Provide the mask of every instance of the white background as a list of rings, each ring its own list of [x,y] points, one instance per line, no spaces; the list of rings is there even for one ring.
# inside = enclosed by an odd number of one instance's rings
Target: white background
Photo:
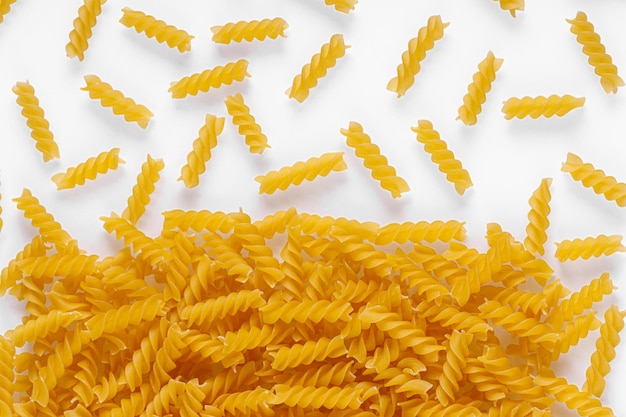
[[[64,49],[81,1],[18,0],[0,26],[0,173],[4,227],[0,236],[0,265],[5,265],[35,233],[11,200],[28,187],[87,251],[107,256],[120,246],[103,229],[99,216],[121,213],[147,153],[164,160],[166,166],[140,227],[151,235],[160,232],[162,211],[175,208],[232,211],[242,208],[255,219],[291,205],[302,211],[381,222],[453,219],[467,222],[468,243],[484,250],[485,224],[496,221],[522,241],[525,235],[529,197],[544,176],[553,178],[549,235],[546,258],[563,282],[574,290],[608,270],[619,287],[624,279],[624,253],[596,260],[559,263],[552,258],[555,241],[603,234],[625,234],[626,210],[582,187],[559,169],[568,152],[573,152],[625,183],[626,87],[616,95],[606,95],[565,20],[585,10],[615,63],[626,77],[626,3],[620,0],[531,0],[515,20],[491,0],[362,0],[348,16],[337,12],[319,0],[150,0],[109,0],[104,6],[84,61],[67,59]],[[344,151],[349,170],[272,195],[259,195],[255,175],[331,151]],[[360,122],[412,189],[397,200],[377,185],[338,131],[352,120]],[[434,13],[451,24],[424,61],[414,85],[401,100],[385,88],[410,40]],[[430,160],[410,129],[420,119],[429,119],[472,176],[474,186],[461,197]],[[342,33],[351,47],[302,105],[284,95],[295,75],[334,33]],[[60,148],[61,158],[44,164],[10,90],[17,80],[32,83]],[[175,101],[167,91],[172,80],[241,58],[248,58],[251,77],[241,83]],[[586,105],[561,118],[505,121],[500,109],[503,101],[513,96],[563,94],[587,97]],[[197,189],[187,189],[176,179],[207,112],[226,117],[227,124]],[[123,120],[81,91],[85,74],[95,74],[156,113],[146,131]],[[248,44],[219,45],[212,43],[210,27],[232,21],[277,17],[284,17],[290,25],[286,38]],[[473,72],[489,50],[504,61],[476,126],[467,127],[455,119]],[[182,54],[119,24],[124,6],[149,13],[194,35],[191,52]],[[120,147],[125,166],[77,189],[57,191],[50,176],[112,147]],[[272,145],[262,156],[251,154],[227,116],[223,99],[240,91]],[[626,379],[626,344],[619,347],[603,400],[619,415],[626,415],[626,406],[618,394]],[[559,372],[581,385],[597,332],[563,359]],[[7,296],[0,300],[0,331],[20,323],[21,306]],[[607,299],[626,308],[623,289]],[[597,306],[600,318],[607,302]]]

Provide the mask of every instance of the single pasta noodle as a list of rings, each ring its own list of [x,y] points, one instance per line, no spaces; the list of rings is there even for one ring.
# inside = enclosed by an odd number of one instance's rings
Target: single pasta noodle
[[[82,5],[78,8],[78,15],[73,22],[73,28],[69,34],[69,41],[66,45],[66,53],[69,58],[77,57],[81,62],[84,58],[84,54],[88,47],[88,41],[92,35],[92,29],[96,24],[97,18],[101,13],[101,9],[106,0],[84,0]]]
[[[525,7],[525,0],[493,0],[495,1],[499,1],[500,8],[505,11],[509,11],[512,17],[516,17],[516,11],[523,11]]]
[[[205,163],[211,158],[211,151],[217,144],[217,138],[223,131],[225,119],[222,117],[217,117],[208,113],[205,118],[205,123],[199,131],[198,136],[193,143],[193,150],[187,156],[187,163],[181,168],[181,175],[178,180],[182,180],[187,188],[191,188],[196,187],[199,183],[199,176],[206,171]]]
[[[133,187],[131,196],[127,199],[127,206],[122,213],[122,217],[129,219],[134,225],[145,212],[146,207],[150,201],[150,195],[155,191],[155,184],[160,178],[160,172],[164,167],[164,163],[162,159],[154,159],[148,154],[146,162],[142,164],[140,173],[137,177],[136,183]]]
[[[255,40],[263,41],[267,38],[271,39],[275,39],[280,36],[285,37],[285,31],[289,26],[285,19],[279,18],[245,21],[241,21],[234,23],[229,23],[219,26],[214,26],[210,29],[213,33],[212,39],[215,43],[228,44],[232,42],[241,42],[244,40],[248,42]]]
[[[0,414],[3,415],[9,416],[13,415],[13,400],[15,373],[14,369],[15,363],[15,347],[11,340],[0,334]]]
[[[242,95],[238,93],[231,96],[227,96],[225,102],[226,107],[229,114],[232,118],[233,124],[238,127],[239,134],[244,136],[245,141],[249,148],[251,153],[255,153],[262,154],[266,148],[271,148],[268,144],[267,136],[263,133],[261,128],[251,113],[249,108],[245,103]]]
[[[0,0],[0,23],[2,23],[4,19],[4,16],[10,12],[11,5],[17,0]]]
[[[536,119],[542,116],[548,118],[555,116],[562,117],[571,111],[584,105],[585,101],[585,97],[575,97],[566,94],[565,96],[551,95],[549,97],[541,96],[531,97],[527,96],[520,98],[513,97],[505,101],[503,105],[502,110],[507,120],[514,118],[523,119],[521,118],[529,117]]]
[[[336,11],[344,13],[348,13],[353,10],[354,10],[355,6],[358,2],[358,0],[324,0],[326,5],[334,7]]]
[[[550,206],[549,204],[551,199],[550,186],[552,182],[552,178],[543,178],[539,187],[535,190],[529,200],[530,210],[527,217],[529,222],[526,228],[526,237],[524,241],[524,245],[528,251],[534,254],[538,253],[544,256],[544,245],[547,240],[547,236],[546,231],[550,224],[548,218],[550,211]]]
[[[478,65],[478,70],[473,76],[472,81],[468,86],[468,92],[463,98],[463,105],[459,106],[457,120],[461,120],[464,124],[469,126],[477,123],[477,116],[482,110],[482,105],[486,100],[486,95],[491,89],[492,84],[496,77],[496,73],[502,65],[504,59],[496,58],[490,50],[486,57]]]
[[[596,194],[601,194],[609,201],[614,201],[620,207],[626,207],[626,184],[617,181],[615,177],[606,175],[604,171],[597,169],[590,163],[584,163],[580,157],[572,153],[568,153],[566,161],[562,164],[561,171],[569,173],[574,180],[579,181],[586,187],[593,189]]]
[[[123,15],[119,22],[129,28],[134,28],[139,33],[144,33],[149,38],[154,38],[160,43],[166,43],[171,48],[176,48],[181,52],[188,52],[191,48],[191,40],[195,37],[190,35],[185,31],[177,28],[142,12],[126,7],[122,9]]]
[[[182,78],[178,81],[172,82],[168,91],[172,93],[172,98],[183,98],[189,95],[196,96],[200,91],[207,92],[212,88],[218,88],[223,85],[229,85],[236,81],[241,82],[247,77],[251,76],[247,71],[248,61],[243,58],[235,62],[230,62],[223,66],[218,66]]]
[[[622,235],[613,235],[609,236],[601,234],[594,237],[587,237],[583,239],[564,240],[560,242],[556,242],[556,251],[554,256],[561,262],[565,262],[566,260],[587,259],[593,257],[608,256],[617,252],[625,252],[626,248],[622,244]]]
[[[95,157],[91,157],[75,166],[69,168],[64,172],[53,175],[51,179],[57,186],[58,190],[68,189],[85,184],[86,180],[94,180],[100,174],[104,174],[111,170],[116,170],[120,164],[124,164],[126,162],[119,157],[120,148],[112,148],[111,150],[102,152]]]

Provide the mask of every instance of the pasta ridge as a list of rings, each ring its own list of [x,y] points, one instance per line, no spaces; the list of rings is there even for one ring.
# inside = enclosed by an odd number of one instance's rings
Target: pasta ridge
[[[574,180],[579,181],[587,188],[592,188],[596,194],[602,194],[608,201],[614,201],[620,207],[626,207],[626,184],[617,181],[615,177],[606,175],[604,171],[597,169],[590,163],[584,163],[580,157],[572,153],[568,153],[566,161],[562,165],[561,171],[569,173]]]
[[[282,371],[288,368],[294,368],[301,365],[308,365],[316,361],[321,361],[330,358],[336,358],[346,354],[347,350],[343,338],[337,336],[331,339],[324,337],[317,340],[311,340],[307,341],[303,344],[294,344],[290,347],[282,346],[276,350],[269,353],[272,360],[271,367],[278,371]]]
[[[408,242],[418,243],[421,241],[432,243],[438,240],[445,242],[449,242],[453,240],[464,240],[466,235],[464,223],[455,220],[443,221],[438,220],[431,222],[420,221],[415,223],[407,222],[401,223],[390,223],[379,228],[375,242],[378,245],[386,245],[395,242],[401,244]]]
[[[219,319],[222,319],[228,315],[234,315],[239,312],[243,312],[253,308],[258,308],[264,306],[267,302],[263,299],[261,290],[241,290],[241,291],[233,293],[213,299],[206,300],[184,308],[181,312],[181,317],[189,322],[190,325],[200,325],[205,322],[212,322]]]
[[[334,6],[335,10],[346,14],[353,10],[354,10],[355,6],[358,2],[358,0],[325,0],[325,4],[329,6]]]
[[[15,346],[9,339],[2,335],[0,335],[0,414],[8,416],[13,415],[13,399],[15,374],[14,370],[15,358]]]
[[[482,110],[482,105],[486,100],[486,95],[491,89],[496,77],[496,73],[502,65],[504,59],[496,58],[491,50],[486,56],[478,65],[478,71],[472,76],[472,81],[468,86],[468,92],[463,98],[463,104],[459,107],[457,120],[461,120],[464,124],[469,126],[477,123],[477,116]]]
[[[129,28],[134,28],[139,33],[144,32],[148,38],[154,38],[160,43],[166,43],[171,48],[176,48],[181,52],[188,52],[191,48],[191,40],[195,37],[190,35],[185,31],[168,24],[162,20],[157,19],[140,11],[133,10],[127,7],[122,9],[123,15],[119,22]]]
[[[217,66],[192,75],[183,77],[179,80],[172,83],[168,91],[172,93],[172,98],[183,98],[189,95],[196,96],[200,91],[207,92],[212,88],[218,88],[223,85],[229,85],[236,81],[242,81],[247,77],[252,76],[247,72],[248,62],[245,58],[234,62],[230,62],[223,66]]]
[[[283,18],[279,18],[245,21],[240,21],[235,23],[231,22],[221,26],[214,26],[210,29],[213,33],[212,40],[217,43],[226,44],[233,42],[240,42],[244,40],[248,42],[255,40],[264,41],[266,38],[275,39],[280,36],[285,37],[284,31],[288,28],[288,24]]]
[[[53,175],[51,179],[57,185],[57,189],[60,190],[73,188],[78,185],[84,185],[87,180],[94,180],[100,174],[104,174],[111,170],[116,170],[120,164],[124,164],[126,162],[119,157],[120,148],[112,148],[111,150],[102,152],[95,157],[91,157],[75,166],[69,168],[64,172]]]
[[[195,139],[192,146],[194,148],[187,154],[187,163],[181,169],[181,174],[178,180],[183,182],[187,188],[192,188],[199,185],[199,178],[206,170],[205,164],[209,161],[212,155],[211,150],[217,146],[217,138],[223,131],[225,120],[223,117],[218,117],[208,113],[205,117],[205,123],[200,129],[198,133],[198,138]]]
[[[561,354],[568,352],[570,348],[577,345],[581,339],[584,339],[588,335],[590,331],[597,330],[601,325],[600,321],[596,316],[596,314],[593,310],[583,315],[576,317],[570,322],[565,327],[561,332],[555,349],[552,355],[552,361],[557,361]]]
[[[356,386],[336,387],[290,386],[283,384],[278,384],[273,387],[275,393],[271,401],[272,405],[284,404],[290,407],[311,407],[315,409],[325,408],[332,409],[357,409],[363,403],[363,388]]]
[[[609,236],[601,234],[594,237],[587,237],[583,239],[564,240],[556,243],[556,249],[555,256],[560,262],[564,262],[568,260],[575,260],[580,258],[584,259],[588,259],[592,257],[607,256],[617,252],[625,252],[626,248],[622,244],[622,235],[613,235]]]
[[[18,209],[23,211],[25,218],[31,220],[32,226],[38,229],[44,240],[62,249],[66,247],[72,239],[71,237],[45,208],[39,201],[37,197],[33,196],[30,190],[25,188],[22,192],[21,196],[13,199]]]
[[[136,183],[132,189],[132,193],[127,200],[127,206],[122,213],[122,217],[128,219],[131,223],[136,224],[145,211],[146,207],[150,201],[150,196],[155,190],[155,184],[160,178],[160,171],[164,169],[165,165],[163,159],[153,159],[148,153],[147,159],[141,166],[141,171],[137,178]]]
[[[550,202],[551,198],[550,187],[552,182],[552,178],[543,178],[538,188],[534,191],[529,200],[530,210],[527,216],[529,222],[526,228],[526,237],[524,241],[524,246],[530,253],[544,255],[544,245],[547,240],[547,236],[546,231],[550,224],[548,218],[550,211]]]
[[[73,28],[69,34],[69,41],[66,45],[66,53],[69,58],[77,57],[81,62],[84,58],[84,54],[88,47],[88,41],[92,35],[92,29],[96,24],[97,18],[101,13],[101,9],[106,0],[84,0],[82,5],[78,9],[78,15],[73,22]]]
[[[529,117],[536,119],[542,116],[549,118],[555,116],[563,116],[576,108],[582,107],[586,101],[584,97],[575,97],[568,94],[561,96],[556,95],[531,97],[527,96],[520,98],[512,97],[503,103],[502,111],[505,115],[505,119],[509,120],[515,117],[519,119]]]
[[[338,321],[342,321],[346,322],[350,320],[350,314],[353,309],[351,305],[342,300],[311,300],[293,301],[271,300],[266,304],[259,308],[264,323],[271,324],[281,321],[288,324],[294,321],[300,323],[304,323],[308,321],[315,323],[319,323],[323,320],[333,323]]]
[[[228,112],[231,116],[234,125],[238,127],[238,131],[240,135],[244,136],[245,141],[249,148],[251,153],[255,153],[262,154],[266,148],[271,148],[268,144],[267,136],[263,133],[260,125],[256,121],[254,117],[250,112],[250,108],[245,103],[243,97],[240,93],[231,96],[227,96],[225,103]]]
[[[468,333],[464,333],[454,330],[450,335],[446,349],[446,356],[443,365],[443,370],[441,379],[436,391],[436,398],[445,406],[449,405],[451,401],[455,398],[459,390],[459,382],[463,377],[463,371],[467,364],[466,358],[469,354],[469,345],[472,339],[472,335]]]

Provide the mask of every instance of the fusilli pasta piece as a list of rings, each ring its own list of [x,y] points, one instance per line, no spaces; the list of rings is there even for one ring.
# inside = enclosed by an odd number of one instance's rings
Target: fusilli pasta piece
[[[509,11],[512,16],[516,18],[516,11],[523,11],[525,7],[525,0],[493,0],[495,1],[499,1],[500,9]]]
[[[15,361],[15,347],[13,343],[3,335],[0,335],[0,415],[7,416],[13,416],[13,400],[15,373],[14,369]]]
[[[144,32],[148,38],[154,38],[160,43],[166,43],[171,48],[176,48],[181,52],[188,52],[191,48],[191,40],[195,37],[190,35],[185,31],[177,28],[142,12],[126,7],[122,9],[123,15],[119,22],[129,28],[134,28],[139,33]]]
[[[464,124],[469,126],[477,123],[477,116],[482,110],[482,105],[486,100],[486,94],[491,90],[492,84],[496,77],[496,73],[502,65],[504,59],[496,58],[490,50],[486,57],[478,65],[478,70],[472,77],[473,81],[468,86],[468,92],[463,98],[463,105],[459,106],[457,120],[461,120]]]
[[[358,0],[324,0],[326,5],[335,7],[334,8],[338,11],[346,14],[353,10],[354,10],[355,6],[358,2]]]
[[[469,354],[469,345],[472,339],[472,335],[468,333],[462,333],[455,330],[451,334],[446,347],[446,358],[443,367],[442,377],[436,391],[437,399],[446,407],[456,396],[459,390],[459,382],[463,377],[463,370],[467,363],[466,358]]]
[[[122,217],[128,219],[131,223],[136,224],[145,211],[146,207],[150,201],[150,195],[155,191],[155,184],[160,178],[160,172],[164,167],[164,163],[162,159],[154,159],[148,154],[146,162],[142,164],[140,173],[137,177],[136,183],[133,187],[131,196],[127,199],[127,206],[122,213]]]
[[[576,108],[582,107],[586,101],[584,97],[577,98],[567,94],[563,96],[551,95],[549,97],[541,96],[531,97],[527,96],[520,98],[513,97],[505,101],[501,110],[505,115],[505,119],[509,120],[515,117],[519,119],[529,117],[536,119],[542,116],[548,118],[555,116],[563,116]]]
[[[11,5],[17,0],[0,0],[0,23],[2,23],[4,19],[4,16],[10,12]]]
[[[524,246],[530,253],[544,255],[544,245],[547,240],[547,236],[546,231],[550,224],[548,218],[550,211],[550,202],[551,198],[550,187],[552,180],[551,178],[543,178],[539,187],[535,190],[529,200],[530,210],[527,217],[529,222],[526,228],[526,237],[524,241]]]
[[[190,325],[199,325],[205,322],[211,322],[222,319],[228,315],[235,315],[239,312],[243,312],[253,308],[258,309],[266,304],[261,291],[257,290],[252,291],[248,290],[244,290],[219,297],[215,299],[210,299],[184,308],[181,312],[181,317],[189,322]]]
[[[568,322],[564,329],[560,332],[560,336],[552,355],[552,360],[557,361],[561,354],[568,352],[570,348],[577,345],[581,339],[586,338],[590,331],[598,329],[601,325],[600,321],[596,316],[595,311],[591,311],[586,314],[579,316]]]
[[[331,358],[336,358],[345,355],[347,352],[343,339],[338,336],[331,339],[323,337],[318,340],[311,340],[307,341],[303,344],[294,344],[288,347],[286,346],[279,347],[277,350],[269,352],[272,359],[271,367],[278,371],[282,371],[288,368],[294,368],[301,365],[308,365],[316,361],[322,361]]]
[[[124,164],[126,162],[119,157],[120,148],[112,148],[111,150],[102,152],[95,157],[91,157],[75,166],[69,168],[64,172],[53,175],[51,179],[57,186],[58,190],[74,188],[78,185],[84,185],[87,180],[94,180],[100,174],[104,174],[111,170],[116,170],[120,164]]]
[[[198,136],[193,143],[193,150],[187,156],[187,163],[181,169],[181,176],[177,179],[180,181],[182,180],[187,188],[192,188],[199,185],[199,178],[201,174],[205,172],[206,168],[205,164],[211,157],[211,151],[217,144],[217,138],[223,131],[225,119],[222,117],[217,117],[211,114],[207,114],[205,118],[205,123],[199,131]]]
[[[608,201],[615,201],[619,207],[626,207],[626,183],[617,182],[615,177],[606,175],[604,171],[597,169],[590,163],[584,163],[580,157],[572,153],[568,153],[566,161],[562,164],[561,171],[569,173],[574,180],[579,181],[586,187],[593,189],[596,194],[602,194]]]
[[[331,409],[358,409],[363,402],[363,389],[356,386],[338,387],[289,386],[283,384],[279,384],[274,387],[275,394],[271,401],[274,405],[284,404],[290,407],[297,407],[318,409],[322,408]]]
[[[445,242],[449,242],[452,240],[465,240],[466,235],[464,223],[453,220],[448,221],[441,221],[427,222],[423,221],[415,223],[408,222],[402,223],[390,223],[379,228],[375,242],[378,245],[387,245],[393,242],[403,244],[409,241],[416,243],[423,241],[432,243],[438,240]]]
[[[183,98],[189,95],[196,96],[200,91],[207,92],[212,88],[218,88],[223,85],[230,85],[235,81],[239,82],[251,76],[247,71],[248,61],[243,58],[235,62],[230,62],[223,66],[218,66],[182,78],[178,81],[172,82],[168,91],[172,93],[172,98]]]
[[[561,262],[569,260],[575,260],[580,258],[585,259],[592,257],[608,256],[617,252],[625,252],[626,248],[622,244],[622,235],[613,235],[609,236],[601,234],[595,237],[588,237],[583,239],[565,240],[556,243],[556,251],[554,256]]]
[[[244,40],[248,42],[255,40],[264,41],[266,38],[275,39],[280,36],[285,37],[284,31],[288,28],[288,24],[283,18],[268,19],[245,21],[241,21],[234,23],[228,23],[224,25],[211,27],[213,34],[212,40],[217,43],[226,44],[233,42],[240,42]]]
[[[225,103],[228,112],[231,116],[234,125],[238,127],[239,134],[245,137],[245,141],[249,148],[251,153],[255,153],[262,154],[266,148],[271,148],[268,144],[267,136],[263,133],[261,128],[255,120],[254,116],[250,114],[250,109],[245,103],[242,95],[238,93],[232,96],[227,96]]]
[[[346,322],[350,321],[350,314],[353,310],[351,305],[342,300],[321,300],[315,301],[309,300],[285,302],[281,300],[269,300],[267,304],[259,308],[263,323],[273,324],[279,321],[286,323],[290,323],[294,321],[300,323],[312,322],[317,324],[323,320],[332,323],[340,321]]]
[[[73,22],[73,28],[69,35],[69,41],[66,45],[66,53],[69,58],[78,57],[79,61],[84,60],[84,54],[88,47],[88,41],[92,35],[92,28],[96,25],[97,17],[100,15],[102,6],[107,0],[84,0],[82,5],[78,8],[78,15]]]

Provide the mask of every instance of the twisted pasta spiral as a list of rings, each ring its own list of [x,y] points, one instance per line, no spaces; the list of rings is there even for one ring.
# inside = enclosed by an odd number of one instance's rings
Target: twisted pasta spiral
[[[433,303],[423,302],[417,305],[416,311],[429,320],[438,323],[443,326],[448,328],[457,329],[473,336],[480,340],[487,340],[487,332],[494,330],[484,320],[477,316],[468,312],[459,310],[458,308],[450,304],[444,303],[437,305]]]
[[[163,212],[164,224],[164,229],[172,229],[177,228],[181,230],[186,230],[191,229],[197,232],[204,230],[209,230],[215,232],[227,233],[233,231],[234,222],[229,214],[222,212],[213,212],[206,210],[195,211],[173,210]]]
[[[318,85],[318,80],[326,75],[328,70],[336,65],[337,60],[345,55],[346,49],[350,47],[345,45],[343,35],[339,34],[335,34],[331,36],[330,41],[322,46],[320,52],[313,55],[310,62],[302,67],[301,73],[295,76],[291,87],[286,90],[286,94],[291,98],[295,98],[300,103],[304,101],[309,95],[310,89]]]
[[[335,10],[346,14],[353,10],[354,10],[355,6],[358,2],[358,0],[325,0],[325,4],[329,6],[334,6]]]
[[[311,181],[320,176],[326,176],[332,171],[343,171],[347,169],[347,165],[343,159],[343,152],[323,153],[320,157],[312,157],[305,161],[300,161],[291,166],[285,166],[276,171],[270,171],[264,175],[257,176],[255,180],[260,183],[259,194],[265,193],[271,194],[278,189],[285,190],[292,185],[300,185],[304,180]]]
[[[285,323],[290,323],[293,321],[300,323],[304,323],[308,321],[315,323],[319,323],[323,320],[333,323],[339,321],[350,321],[350,314],[353,310],[351,305],[342,300],[324,300],[314,301],[310,300],[294,301],[271,300],[266,304],[258,309],[262,314],[262,319],[265,323],[272,324],[281,321]]]
[[[131,196],[127,199],[127,206],[122,213],[122,217],[128,219],[131,223],[136,224],[145,211],[146,207],[150,201],[150,195],[155,191],[155,184],[160,178],[160,171],[164,169],[164,163],[162,159],[154,159],[148,154],[146,162],[142,164],[140,173],[137,177],[136,183],[133,187]]]
[[[533,97],[526,96],[521,98],[512,97],[503,103],[502,111],[505,115],[505,119],[509,120],[515,117],[519,119],[529,117],[536,119],[542,116],[548,118],[554,116],[563,116],[576,108],[582,107],[586,101],[584,97],[578,98],[567,94],[563,96],[551,95],[548,97],[541,96]]]
[[[15,375],[14,371],[15,355],[15,347],[13,343],[3,335],[0,335],[0,415],[13,416],[13,403],[14,383]]]
[[[486,94],[491,90],[491,86],[496,77],[496,73],[500,68],[503,62],[503,59],[496,58],[490,50],[486,57],[478,65],[478,70],[472,77],[473,81],[468,86],[468,92],[463,98],[463,105],[459,106],[457,120],[461,120],[466,125],[474,125],[477,121],[477,116],[482,110],[482,105],[486,100]]]
[[[98,99],[103,107],[110,107],[115,115],[122,115],[127,122],[136,122],[140,127],[145,129],[152,118],[153,114],[148,108],[143,105],[138,104],[131,98],[127,97],[120,91],[114,89],[109,83],[103,82],[97,75],[85,75],[84,79],[86,83],[86,87],[81,87],[81,90],[88,92],[91,99]]]
[[[472,339],[472,335],[468,333],[463,333],[455,330],[451,333],[446,350],[446,358],[443,367],[442,377],[436,391],[437,399],[446,407],[455,397],[459,390],[459,382],[463,377],[463,370],[467,364],[466,358],[469,354],[469,344]]]
[[[37,279],[42,279],[48,283],[52,282],[54,276],[64,276],[79,277],[94,274],[98,268],[97,263],[98,259],[98,255],[69,255],[56,253],[48,257],[44,256],[27,258],[18,262],[19,268],[25,273]]]
[[[333,386],[337,386],[352,382],[354,381],[356,377],[352,368],[354,363],[352,360],[348,362],[339,362],[332,364],[325,364],[318,367],[313,367],[301,372],[295,372],[289,375],[278,375],[274,378],[277,383],[289,386],[311,386],[316,387]]]
[[[428,222],[422,221],[415,223],[408,222],[402,223],[393,223],[385,225],[379,228],[375,243],[378,245],[387,245],[393,242],[403,244],[409,241],[416,243],[423,241],[432,243],[438,240],[444,242],[448,242],[452,240],[465,240],[465,231],[464,222],[459,222],[455,220],[445,221],[439,221]]]
[[[417,37],[411,39],[408,44],[408,49],[402,55],[402,62],[397,68],[397,76],[391,79],[386,88],[391,91],[396,92],[398,97],[402,97],[414,83],[414,79],[421,69],[420,63],[426,56],[427,51],[433,48],[435,42],[443,37],[444,30],[450,23],[443,23],[439,15],[434,15],[429,18],[426,26],[420,28]]]
[[[44,162],[60,157],[58,146],[54,140],[54,136],[49,127],[49,123],[45,117],[44,111],[39,104],[39,100],[35,95],[35,91],[28,81],[26,82],[18,82],[13,86],[12,90],[17,96],[17,102],[22,108],[22,114],[26,119],[28,127],[31,129],[31,137],[35,140],[37,149],[42,153]]]
[[[78,57],[79,61],[84,60],[84,53],[88,47],[88,41],[92,34],[92,29],[96,24],[97,17],[100,15],[102,6],[107,0],[84,0],[82,5],[78,8],[78,15],[73,22],[73,28],[69,35],[69,41],[66,45],[66,53],[69,58]]]
[[[211,151],[217,144],[217,138],[223,131],[225,119],[222,117],[217,117],[211,114],[207,114],[205,118],[205,123],[199,131],[198,136],[193,143],[193,150],[187,156],[187,163],[181,168],[181,176],[177,179],[183,181],[186,187],[191,188],[196,187],[199,183],[199,176],[206,171],[205,163],[211,158]]]
[[[381,155],[379,147],[371,142],[370,136],[363,132],[363,128],[359,123],[351,121],[348,129],[341,129],[341,134],[345,135],[347,145],[355,149],[356,156],[363,159],[365,167],[371,170],[372,177],[380,182],[381,187],[390,192],[393,198],[401,197],[401,193],[409,191],[409,186],[404,179],[396,175],[396,169],[389,165],[386,157]]]
[[[127,7],[122,9],[123,15],[119,22],[129,28],[134,28],[139,33],[144,32],[148,38],[154,38],[160,43],[166,42],[170,48],[176,48],[181,52],[185,52],[191,50],[191,40],[195,37],[190,35],[185,31],[177,28],[142,12],[133,10]]]
[[[316,361],[321,361],[330,358],[336,358],[346,354],[347,350],[342,337],[338,336],[331,339],[323,337],[318,340],[309,340],[302,344],[294,344],[288,347],[283,346],[274,351],[270,352],[270,357],[272,358],[271,367],[278,371],[282,371],[288,368],[294,368],[301,365],[308,365]]]
[[[236,352],[242,352],[265,346],[279,344],[294,331],[293,329],[279,325],[272,326],[268,325],[264,325],[260,327],[241,328],[235,332],[227,332],[224,336],[220,338],[223,344],[223,354],[227,355]]]
[[[222,395],[216,399],[213,405],[222,411],[227,411],[232,414],[242,413],[245,415],[250,415],[252,411],[256,415],[266,415],[271,410],[269,406],[273,396],[271,391],[262,387],[257,387],[256,389]]]
[[[616,93],[619,87],[624,86],[624,80],[619,76],[617,67],[612,63],[612,59],[610,55],[606,53],[606,48],[601,42],[600,36],[595,32],[593,24],[588,21],[587,16],[584,12],[578,11],[575,19],[565,19],[571,25],[570,30],[576,36],[577,40],[583,47],[583,53],[588,56],[588,63],[594,67],[595,72],[600,78],[601,84],[606,93]]]
[[[278,36],[285,37],[284,31],[288,28],[288,24],[283,18],[274,18],[272,19],[267,19],[247,21],[241,21],[234,23],[228,23],[222,26],[215,26],[211,28],[213,35],[212,40],[217,43],[226,44],[233,42],[240,42],[244,40],[251,43],[254,39],[262,41],[267,38],[276,39]]]
[[[290,407],[311,407],[315,409],[325,408],[332,409],[346,409],[344,408],[357,409],[363,401],[363,388],[356,386],[336,387],[291,386],[283,384],[278,384],[274,386],[275,394],[271,400],[272,405],[284,404]]]
[[[87,180],[94,180],[98,174],[104,174],[111,170],[116,170],[119,164],[123,164],[126,162],[119,157],[120,148],[112,148],[111,150],[102,152],[95,157],[91,157],[74,167],[70,167],[64,172],[53,175],[51,179],[57,185],[57,189],[60,190],[73,188],[78,185],[84,185]]]
[[[501,10],[508,10],[513,17],[516,17],[516,11],[523,11],[525,6],[525,0],[498,0],[500,5]]]
[[[410,128],[417,134],[417,141],[423,144],[425,151],[431,155],[431,160],[438,165],[441,172],[446,174],[446,178],[455,185],[456,192],[463,195],[466,190],[473,185],[469,174],[462,166],[461,162],[455,159],[453,152],[449,150],[446,143],[441,139],[439,134],[433,127],[432,123],[427,120],[418,120],[418,126]]]
[[[183,98],[189,95],[196,96],[200,91],[207,92],[212,88],[218,88],[224,84],[229,85],[236,81],[242,81],[247,77],[251,76],[247,71],[248,61],[243,58],[235,62],[230,62],[223,66],[218,66],[182,78],[178,81],[172,82],[168,91],[172,93],[172,98]]]
[[[222,319],[228,315],[234,315],[238,312],[242,312],[252,308],[258,308],[265,305],[266,303],[262,296],[261,290],[243,290],[238,292],[219,297],[215,299],[210,299],[184,308],[181,313],[181,318],[188,320],[190,325],[199,325],[205,322],[210,322]]]
[[[556,243],[556,247],[555,257],[561,262],[568,260],[575,260],[579,258],[588,259],[591,257],[607,256],[617,252],[622,252],[626,251],[626,247],[622,245],[622,235],[614,235],[608,236],[601,234],[595,237],[589,237],[582,239],[565,240]]]
[[[5,15],[9,13],[10,12],[10,8],[13,3],[17,0],[0,0],[0,23],[2,23]]]
[[[568,153],[566,162],[562,164],[561,171],[569,173],[574,180],[579,181],[586,187],[591,187],[596,194],[602,194],[608,201],[615,201],[619,207],[626,207],[626,184],[619,182],[612,176],[607,176],[602,170],[596,169],[591,163],[584,163],[580,157],[572,153]]]
[[[29,189],[24,189],[21,196],[13,199],[17,204],[18,209],[24,211],[24,217],[31,220],[32,225],[39,230],[39,234],[43,237],[44,240],[53,244],[59,248],[63,248],[67,246],[72,239],[70,235],[62,227],[59,223],[55,221],[54,216],[48,213],[43,205],[41,205],[38,199],[33,195]]]
[[[543,178],[539,187],[535,190],[529,200],[530,209],[528,216],[529,223],[526,228],[526,237],[524,241],[524,246],[530,253],[534,254],[538,253],[544,255],[544,245],[547,240],[547,236],[546,231],[549,226],[548,216],[550,212],[550,206],[549,204],[551,199],[550,186],[552,182],[552,178]]]
[[[233,96],[227,96],[225,103],[228,113],[232,116],[233,124],[238,126],[239,135],[243,135],[251,153],[255,153],[262,154],[266,148],[270,148],[267,142],[267,136],[263,134],[261,128],[250,113],[250,109],[245,103],[242,95],[239,93]]]

